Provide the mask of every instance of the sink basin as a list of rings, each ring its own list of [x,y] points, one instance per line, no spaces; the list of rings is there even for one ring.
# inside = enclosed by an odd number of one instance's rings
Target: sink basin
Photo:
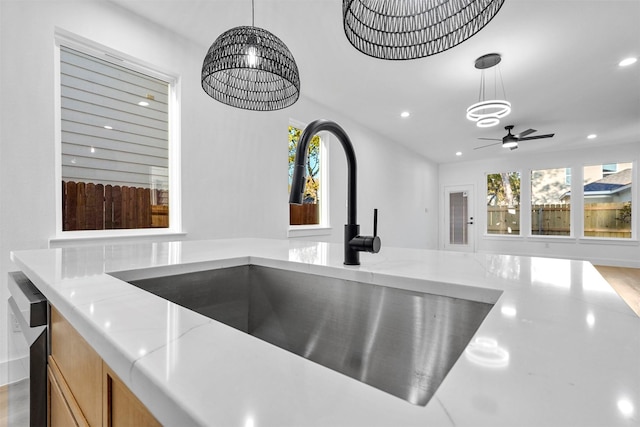
[[[493,305],[488,303],[404,290],[382,286],[255,265],[244,265],[176,275],[132,280],[131,284],[267,342],[417,405],[426,405],[458,358]]]

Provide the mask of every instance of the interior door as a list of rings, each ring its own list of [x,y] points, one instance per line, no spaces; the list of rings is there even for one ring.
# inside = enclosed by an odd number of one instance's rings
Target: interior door
[[[473,192],[473,185],[467,185],[463,186],[446,187],[444,204],[445,206],[445,222],[444,249],[451,250],[471,252],[475,250],[474,238],[475,234],[474,229],[475,217],[474,219]]]

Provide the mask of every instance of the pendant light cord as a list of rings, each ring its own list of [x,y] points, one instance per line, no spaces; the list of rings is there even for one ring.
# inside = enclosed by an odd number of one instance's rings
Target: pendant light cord
[[[478,98],[478,102],[485,100],[485,69],[481,70],[481,75],[479,93]]]
[[[498,72],[500,76],[501,86],[502,86],[503,94],[504,99],[507,99],[506,91],[505,89],[502,75],[501,70],[502,69],[498,68]]]
[[[494,69],[494,99],[498,99],[497,88],[498,88],[497,81],[499,75],[504,100],[507,99],[506,92],[501,71],[499,64],[495,65],[496,69]],[[485,79],[486,77],[484,68],[481,72],[481,76],[480,87],[479,91],[478,102],[486,100],[486,88]]]
[[[254,18],[255,13],[254,0],[252,0],[252,27],[255,27]]]

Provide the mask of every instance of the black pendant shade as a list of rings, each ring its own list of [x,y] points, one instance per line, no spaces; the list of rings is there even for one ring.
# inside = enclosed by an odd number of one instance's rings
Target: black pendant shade
[[[505,1],[503,0],[343,0],[343,17],[345,34],[352,45],[366,55],[386,60],[406,60],[430,56],[447,50],[465,41],[484,27],[495,16]]]
[[[242,109],[261,111],[269,111],[283,109],[295,103],[299,97],[300,85],[298,69],[292,54],[284,43],[270,32],[258,27],[250,26],[240,26],[231,29],[219,36],[210,47],[203,62],[201,81],[204,91],[213,98],[225,104]]]

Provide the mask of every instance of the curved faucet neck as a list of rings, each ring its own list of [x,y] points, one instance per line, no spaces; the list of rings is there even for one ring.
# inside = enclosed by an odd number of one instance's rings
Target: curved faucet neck
[[[320,119],[312,122],[305,128],[297,146],[290,198],[290,203],[295,203],[299,204],[301,201],[306,171],[305,166],[307,162],[308,148],[313,136],[322,131],[327,131],[333,134],[340,142],[344,150],[347,160],[347,172],[348,176],[347,187],[347,225],[357,225],[357,166],[354,148],[348,136],[341,126],[334,122]]]

